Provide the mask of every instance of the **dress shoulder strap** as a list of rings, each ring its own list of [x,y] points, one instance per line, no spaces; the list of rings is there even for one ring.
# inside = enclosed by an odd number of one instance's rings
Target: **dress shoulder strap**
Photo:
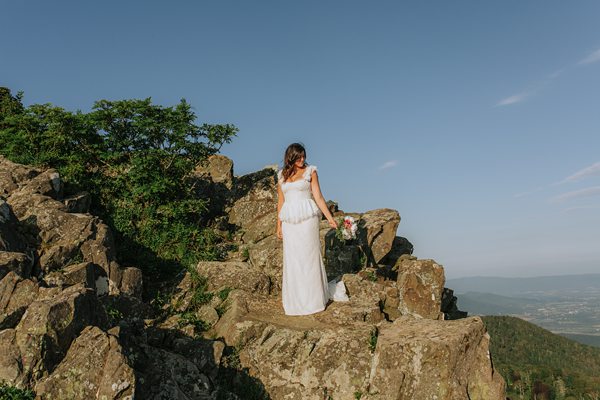
[[[311,181],[311,176],[313,171],[317,171],[317,167],[314,165],[310,165],[308,166],[307,166],[306,170],[304,173],[304,179],[308,180],[306,181]]]

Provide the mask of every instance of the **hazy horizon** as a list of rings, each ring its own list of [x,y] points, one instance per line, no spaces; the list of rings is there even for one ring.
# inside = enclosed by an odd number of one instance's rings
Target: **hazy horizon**
[[[600,48],[599,2],[438,2],[416,3],[339,1],[323,2],[198,2],[174,4],[155,1],[84,3],[72,0],[49,2],[37,0],[26,2],[2,2],[0,85],[25,93],[24,104],[49,102],[70,110],[89,110],[96,99],[151,98],[160,105],[174,105],[185,97],[197,113],[199,123],[233,123],[241,131],[221,152],[234,160],[235,174],[242,175],[281,161],[287,144],[298,141],[306,145],[308,162],[317,166],[323,193],[344,211],[359,212],[386,207],[398,210],[402,218],[397,234],[411,241],[419,258],[431,258],[444,265],[447,278],[478,275],[516,276],[594,272],[600,265]]]

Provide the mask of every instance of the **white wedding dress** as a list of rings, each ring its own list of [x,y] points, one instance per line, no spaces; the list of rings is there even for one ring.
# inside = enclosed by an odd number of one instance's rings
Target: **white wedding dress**
[[[279,213],[279,217],[282,222],[283,248],[283,268],[282,299],[285,315],[308,315],[324,310],[330,298],[336,301],[347,301],[346,289],[342,281],[328,283],[324,263],[322,258],[319,234],[319,227],[322,213],[314,200],[310,186],[311,174],[317,170],[316,166],[308,165],[301,179],[291,182],[283,182],[282,170],[278,170],[278,182],[284,194],[284,202]]]

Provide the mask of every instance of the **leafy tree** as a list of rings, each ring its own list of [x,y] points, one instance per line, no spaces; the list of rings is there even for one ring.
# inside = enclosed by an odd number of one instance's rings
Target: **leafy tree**
[[[224,250],[219,238],[207,226],[211,216],[207,212],[211,197],[209,193],[202,193],[195,189],[194,169],[209,156],[218,152],[224,143],[229,143],[238,131],[235,126],[228,124],[196,124],[196,115],[184,98],[172,108],[153,104],[150,98],[112,101],[97,100],[89,113],[73,112],[48,104],[36,104],[25,107],[22,102],[22,93],[13,96],[8,88],[0,88],[0,153],[15,162],[57,169],[65,182],[67,194],[85,190],[92,194],[92,212],[104,219],[116,233],[119,259],[123,263],[137,266],[151,273],[166,272],[170,274],[201,259],[215,260],[222,257]]]

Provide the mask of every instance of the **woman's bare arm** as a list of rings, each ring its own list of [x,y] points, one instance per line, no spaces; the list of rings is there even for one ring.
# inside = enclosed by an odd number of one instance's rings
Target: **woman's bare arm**
[[[337,224],[333,218],[333,217],[327,206],[326,202],[321,192],[321,191],[318,179],[317,171],[312,171],[311,176],[311,189],[315,202],[322,212],[323,214],[329,222],[335,224],[337,227]]]
[[[282,222],[279,217],[279,214],[285,199],[284,200],[284,195],[282,190],[281,187],[281,182],[278,182],[277,185],[278,198],[277,211],[277,237],[282,240],[282,233],[281,229],[282,225]]]

